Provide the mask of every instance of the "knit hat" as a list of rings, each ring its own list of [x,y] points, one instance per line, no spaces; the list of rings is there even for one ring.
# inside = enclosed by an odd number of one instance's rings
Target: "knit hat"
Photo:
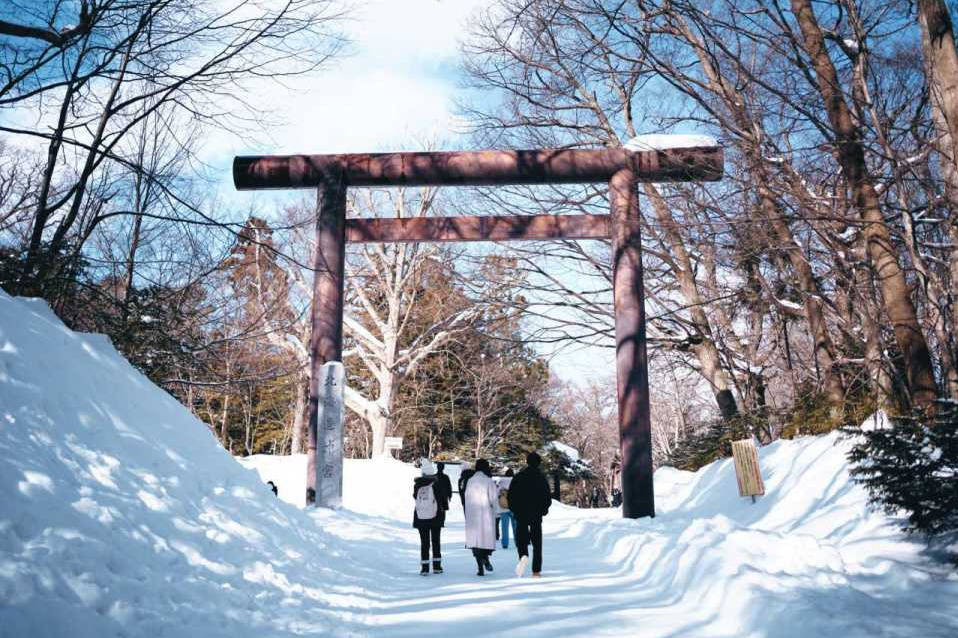
[[[421,462],[421,472],[422,476],[431,476],[436,474],[436,469],[433,463],[427,458],[423,458]]]

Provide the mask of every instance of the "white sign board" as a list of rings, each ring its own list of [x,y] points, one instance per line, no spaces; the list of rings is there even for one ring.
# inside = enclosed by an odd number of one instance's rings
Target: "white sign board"
[[[342,362],[327,362],[321,368],[318,386],[317,425],[316,504],[323,507],[336,508],[342,506],[344,396],[344,368]]]
[[[402,449],[402,437],[385,437],[385,441],[384,446],[385,450],[398,450]]]

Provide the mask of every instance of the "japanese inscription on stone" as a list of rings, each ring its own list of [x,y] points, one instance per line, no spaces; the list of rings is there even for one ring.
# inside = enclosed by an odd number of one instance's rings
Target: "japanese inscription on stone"
[[[334,508],[340,507],[342,502],[344,390],[344,368],[342,363],[334,361],[324,364],[321,368],[318,386],[319,390],[317,413],[317,472],[316,481],[317,505]]]

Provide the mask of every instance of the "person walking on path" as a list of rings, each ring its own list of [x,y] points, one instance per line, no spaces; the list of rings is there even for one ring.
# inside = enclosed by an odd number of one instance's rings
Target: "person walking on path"
[[[483,576],[486,571],[494,571],[490,558],[495,546],[495,517],[498,504],[498,492],[491,475],[491,467],[486,459],[478,459],[475,465],[475,472],[468,480],[465,491],[464,507],[465,515],[465,540],[467,548],[471,548],[477,564],[477,576]]]
[[[452,497],[452,492],[451,481],[448,475],[444,474],[445,463],[441,462],[436,463],[437,471],[436,477],[437,485],[437,489],[442,491],[442,498],[445,503],[444,510],[448,510],[450,501]]]
[[[498,483],[498,520],[501,525],[501,533],[500,533],[502,548],[507,549],[509,545],[511,527],[514,537],[516,531],[515,520],[508,504],[508,491],[514,474],[512,470],[508,469],[503,477],[499,478]]]
[[[429,575],[430,541],[432,550],[432,569],[435,574],[443,573],[441,562],[441,543],[440,538],[441,530],[444,525],[445,513],[448,508],[448,498],[443,488],[439,487],[435,466],[427,459],[423,459],[421,466],[422,476],[414,479],[413,495],[415,502],[413,525],[419,532],[420,537],[421,575]]]
[[[527,467],[520,471],[511,481],[508,494],[509,508],[515,516],[517,525],[516,534],[516,543],[519,560],[516,570],[517,576],[522,577],[528,562],[528,546],[531,541],[533,547],[532,564],[532,576],[540,577],[542,565],[542,519],[548,512],[551,502],[551,495],[547,480],[540,470],[541,458],[536,452],[530,452],[527,456]]]
[[[474,475],[474,471],[468,464],[464,464],[458,482],[458,490],[462,505],[465,511],[465,496],[466,486],[469,480]]]

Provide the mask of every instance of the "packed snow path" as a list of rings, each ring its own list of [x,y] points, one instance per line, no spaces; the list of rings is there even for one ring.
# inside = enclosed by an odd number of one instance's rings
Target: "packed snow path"
[[[555,504],[545,524],[545,562],[543,579],[515,579],[513,549],[494,553],[495,572],[479,579],[463,543],[461,512],[456,501],[443,541],[445,575],[418,576],[418,536],[411,527],[413,468],[393,460],[347,462],[344,511],[307,511],[273,496],[264,482],[277,481],[282,499],[302,492],[305,457],[255,457],[238,464],[185,408],[134,369],[101,336],[72,333],[41,302],[13,299],[0,292],[0,623],[0,637],[211,636],[541,636],[958,636],[958,579],[949,570],[931,563],[886,517],[866,510],[863,492],[849,481],[842,446],[834,436],[778,442],[760,451],[768,495],[754,505],[738,497],[731,463],[723,460],[692,474],[664,468],[656,473],[657,519],[626,522],[613,510],[579,510]]]
[[[464,533],[459,502],[455,497],[443,538],[443,575],[419,576],[418,538],[408,522],[413,471],[397,462],[352,461],[347,467],[347,478],[368,480],[347,493],[347,505],[357,509],[374,502],[375,518],[352,512],[314,512],[318,524],[336,536],[358,544],[360,554],[374,556],[383,573],[375,589],[367,591],[370,607],[366,621],[376,636],[474,635],[478,632],[504,636],[609,635],[676,636],[954,636],[957,582],[941,582],[943,571],[901,569],[916,559],[916,547],[902,541],[899,531],[877,516],[849,517],[848,506],[861,495],[847,480],[843,457],[831,437],[775,444],[768,475],[769,489],[799,489],[794,482],[814,465],[820,474],[804,482],[818,495],[794,494],[783,503],[738,499],[730,462],[718,463],[697,474],[667,470],[660,472],[657,495],[660,508],[672,510],[652,521],[623,521],[618,510],[580,510],[555,503],[544,525],[545,562],[542,579],[514,578],[515,545],[492,555],[496,572],[477,578],[471,554],[463,546]],[[244,462],[290,487],[301,483],[305,459],[255,457]],[[784,518],[787,508],[796,518]],[[376,503],[375,496],[390,496]]]

